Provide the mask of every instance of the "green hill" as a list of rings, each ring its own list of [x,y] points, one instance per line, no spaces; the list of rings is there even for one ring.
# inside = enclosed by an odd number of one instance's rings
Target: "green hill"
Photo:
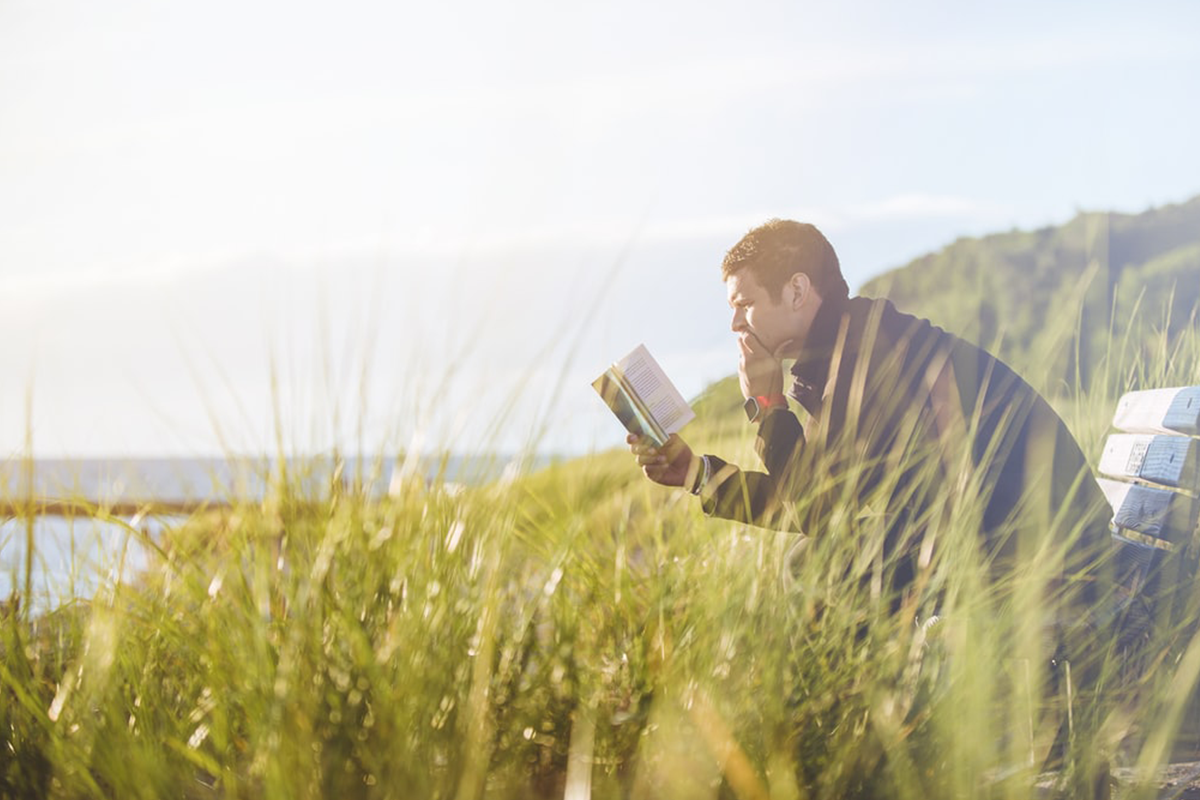
[[[866,296],[888,296],[903,310],[926,317],[942,327],[992,350],[1044,389],[1053,390],[1056,385],[1088,387],[1110,352],[1110,342],[1125,343],[1136,351],[1174,340],[1183,329],[1195,327],[1194,309],[1200,301],[1200,202],[1200,198],[1134,215],[1104,212],[1082,213],[1064,225],[1029,231],[1014,230],[978,238],[964,238],[868,282],[861,291]]]

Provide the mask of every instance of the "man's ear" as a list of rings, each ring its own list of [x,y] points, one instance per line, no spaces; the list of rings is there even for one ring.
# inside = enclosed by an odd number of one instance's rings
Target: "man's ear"
[[[807,274],[799,272],[792,274],[790,284],[793,290],[793,309],[798,310],[810,301],[810,296],[812,292],[812,287],[811,280]]]

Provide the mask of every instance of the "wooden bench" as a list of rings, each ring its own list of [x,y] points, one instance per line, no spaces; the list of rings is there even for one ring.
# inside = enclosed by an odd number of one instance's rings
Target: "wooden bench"
[[[1099,481],[1113,509],[1112,527],[1118,570],[1133,579],[1127,588],[1143,600],[1155,623],[1180,623],[1197,569],[1200,532],[1200,407],[1200,386],[1130,392],[1120,398],[1112,423],[1117,432],[1107,438],[1099,464]]]

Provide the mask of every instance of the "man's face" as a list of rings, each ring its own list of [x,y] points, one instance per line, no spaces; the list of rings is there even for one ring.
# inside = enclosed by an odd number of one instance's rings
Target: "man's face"
[[[800,317],[795,305],[795,292],[791,284],[785,284],[779,298],[773,297],[771,292],[759,283],[755,276],[746,268],[728,277],[726,284],[729,305],[733,311],[731,330],[742,337],[754,336],[770,351],[781,357],[792,355],[799,345]],[[792,344],[782,352],[777,352],[779,347],[790,340]]]

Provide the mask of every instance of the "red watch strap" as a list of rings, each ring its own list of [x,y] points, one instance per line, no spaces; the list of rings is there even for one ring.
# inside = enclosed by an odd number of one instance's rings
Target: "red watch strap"
[[[787,403],[787,399],[785,395],[781,394],[773,394],[765,396],[756,396],[755,398],[761,408],[786,407]]]

